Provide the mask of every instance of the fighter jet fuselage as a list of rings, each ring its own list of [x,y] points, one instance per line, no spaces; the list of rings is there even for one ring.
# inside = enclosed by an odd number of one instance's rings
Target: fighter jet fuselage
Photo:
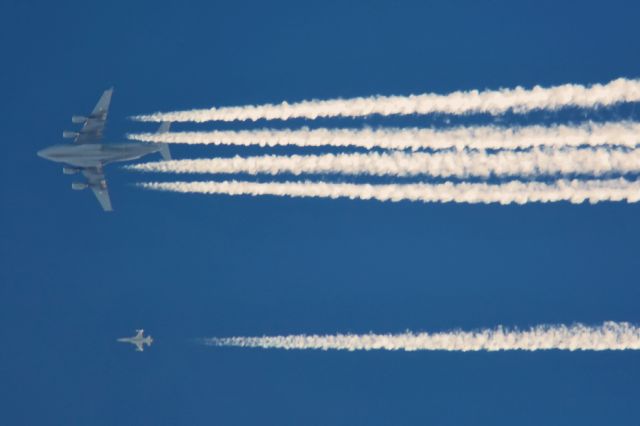
[[[153,342],[153,338],[150,336],[143,336],[144,330],[139,329],[135,331],[138,333],[135,336],[131,337],[118,338],[117,341],[124,343],[130,343],[136,346],[136,351],[142,352],[144,349],[144,345],[150,346]]]

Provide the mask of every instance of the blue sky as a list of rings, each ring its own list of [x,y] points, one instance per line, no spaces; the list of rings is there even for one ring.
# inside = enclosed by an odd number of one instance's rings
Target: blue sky
[[[192,339],[205,336],[466,329],[508,325],[524,327],[542,323],[600,323],[606,320],[638,322],[639,208],[636,204],[489,206],[181,195],[141,191],[131,184],[148,178],[111,165],[107,170],[115,213],[103,214],[91,194],[71,191],[72,178],[34,152],[61,140],[61,130],[71,129],[70,115],[86,113],[106,87],[116,86],[106,140],[120,141],[127,132],[152,128],[126,119],[130,115],[161,110],[381,94],[402,94],[502,87],[604,82],[619,77],[639,77],[640,49],[636,43],[639,6],[632,2],[405,2],[112,2],[23,2],[8,0],[0,6],[1,83],[5,160],[2,168],[0,250],[0,423],[10,425],[126,424],[437,425],[637,424],[639,355],[635,353],[356,353],[263,351],[198,346]],[[157,341],[142,355],[114,341],[143,326]],[[257,152],[243,149],[174,147],[176,158]],[[286,123],[292,126],[377,124],[374,119]],[[206,128],[251,128],[271,125],[263,122],[202,126]]]

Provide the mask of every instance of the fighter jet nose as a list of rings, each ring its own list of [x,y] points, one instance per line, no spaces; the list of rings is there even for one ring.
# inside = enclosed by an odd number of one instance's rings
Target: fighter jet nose
[[[42,158],[47,158],[46,149],[42,149],[42,150],[37,151],[37,155]]]

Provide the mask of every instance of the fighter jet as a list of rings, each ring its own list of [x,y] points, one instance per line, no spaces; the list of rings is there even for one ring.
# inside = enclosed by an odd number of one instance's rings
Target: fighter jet
[[[103,168],[108,163],[134,160],[150,153],[160,152],[164,160],[171,160],[168,144],[144,143],[138,142],[105,144],[100,142],[103,136],[113,89],[113,87],[104,92],[92,112],[87,116],[72,116],[72,123],[83,124],[82,128],[77,132],[63,131],[63,138],[73,138],[73,143],[54,145],[36,152],[40,157],[64,164],[63,174],[74,174],[80,172],[85,176],[86,182],[72,182],[72,189],[77,190],[91,188],[101,205],[105,211],[113,211]],[[169,130],[170,123],[162,123],[157,132],[165,132]]]
[[[138,328],[136,336],[123,338],[118,338],[116,341],[121,342],[134,344],[136,347],[136,351],[140,351],[140,352],[144,351],[144,343],[148,346],[152,345],[153,340],[151,336],[143,337],[144,330]]]

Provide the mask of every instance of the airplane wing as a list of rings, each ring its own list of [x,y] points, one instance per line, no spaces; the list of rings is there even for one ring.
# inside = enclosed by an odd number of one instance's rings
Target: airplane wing
[[[91,188],[102,207],[104,211],[113,211],[108,191],[108,189],[104,173],[102,167],[93,167],[91,168],[84,168],[82,171],[83,175],[87,178],[87,185]]]
[[[144,351],[144,346],[142,342],[137,342],[135,343],[136,347],[136,351],[140,351],[140,352]]]
[[[90,115],[85,120],[82,128],[76,137],[74,143],[79,144],[96,143],[101,139],[103,135],[113,91],[112,87],[103,93]]]
[[[143,338],[143,334],[144,330],[142,329],[138,329],[135,338]]]

